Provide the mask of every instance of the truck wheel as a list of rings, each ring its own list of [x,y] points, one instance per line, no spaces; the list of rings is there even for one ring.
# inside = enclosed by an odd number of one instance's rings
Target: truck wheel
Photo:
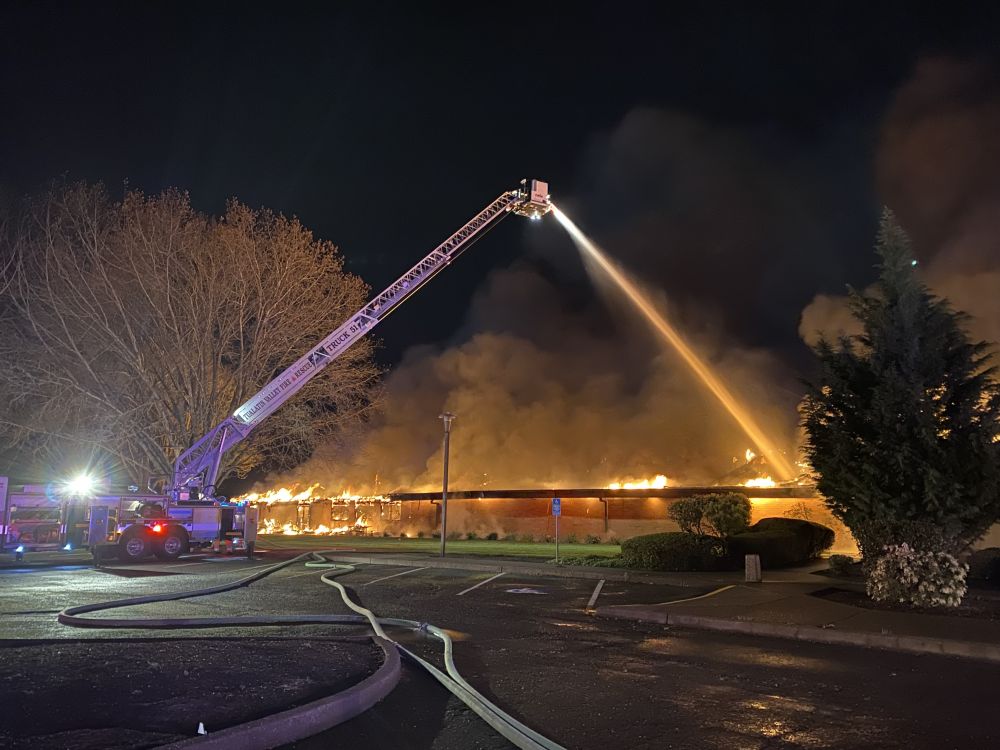
[[[144,526],[133,526],[126,529],[118,543],[118,556],[121,562],[139,562],[150,553],[152,547],[149,535]]]
[[[183,528],[176,526],[170,526],[165,531],[162,536],[153,540],[153,551],[157,558],[164,560],[175,560],[182,554],[188,551],[188,537],[187,533]]]

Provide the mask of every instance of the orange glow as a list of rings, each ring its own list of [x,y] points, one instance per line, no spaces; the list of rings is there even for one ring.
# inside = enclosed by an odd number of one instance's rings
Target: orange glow
[[[638,480],[631,479],[622,481],[616,481],[607,485],[607,489],[617,490],[622,489],[661,489],[668,486],[668,479],[666,475],[658,474],[655,477]]]

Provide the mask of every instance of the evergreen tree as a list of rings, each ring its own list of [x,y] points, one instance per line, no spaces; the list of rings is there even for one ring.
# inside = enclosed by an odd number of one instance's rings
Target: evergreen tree
[[[851,310],[863,328],[860,335],[843,337],[835,344],[823,339],[815,348],[821,367],[820,381],[811,387],[802,408],[808,458],[819,477],[817,486],[834,514],[852,530],[869,566],[885,545],[903,543],[930,551],[960,552],[1000,519],[1000,388],[994,378],[990,347],[984,342],[971,342],[964,328],[967,318],[921,284],[906,235],[888,209],[883,216],[877,242],[880,276],[873,295],[850,291]]]

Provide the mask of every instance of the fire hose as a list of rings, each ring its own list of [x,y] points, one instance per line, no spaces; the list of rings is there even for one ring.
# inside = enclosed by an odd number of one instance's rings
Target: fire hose
[[[352,600],[345,587],[332,578],[355,571],[353,566],[334,563],[324,557],[325,552],[308,552],[233,582],[205,588],[172,593],[156,594],[66,608],[57,615],[58,622],[72,627],[123,629],[177,629],[316,624],[370,624],[374,639],[387,655],[382,670],[388,671],[395,664],[396,674],[382,679],[391,681],[384,693],[388,693],[398,680],[398,658],[392,649],[419,665],[506,739],[522,750],[565,750],[561,746],[516,720],[482,695],[461,676],[454,662],[453,641],[445,631],[433,625],[408,619],[379,617]],[[146,604],[180,600],[211,595],[245,587],[291,565],[304,561],[308,567],[332,568],[321,576],[321,581],[337,589],[345,605],[358,614],[352,615],[320,614],[158,618],[93,618],[80,616],[89,613]],[[168,745],[164,749],[224,747],[238,737],[240,746],[267,748],[301,739],[352,718],[382,697],[374,687],[358,685],[333,698],[359,688],[367,690],[367,698],[352,695],[351,707],[338,712],[322,727],[311,727],[305,722],[291,721],[298,736],[278,735],[267,727],[268,718]],[[387,635],[384,627],[400,628],[433,636],[442,642],[445,673]],[[379,673],[366,679],[371,682]]]

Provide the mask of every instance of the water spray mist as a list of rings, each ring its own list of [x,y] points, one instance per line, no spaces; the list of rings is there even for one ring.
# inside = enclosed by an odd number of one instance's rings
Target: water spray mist
[[[583,233],[563,212],[553,205],[553,214],[570,235],[581,252],[592,258],[603,271],[646,318],[660,336],[672,346],[702,382],[726,409],[760,451],[765,455],[781,479],[793,479],[797,473],[754,420],[748,411],[740,405],[730,391],[691,348],[673,326],[669,324],[650,301],[628,277],[608,259],[604,252]]]

